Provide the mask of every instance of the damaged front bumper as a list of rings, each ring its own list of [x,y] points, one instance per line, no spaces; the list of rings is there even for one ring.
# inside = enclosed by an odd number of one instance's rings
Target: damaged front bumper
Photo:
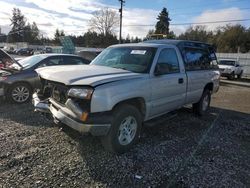
[[[89,117],[87,121],[83,122],[79,117],[80,112],[77,106],[74,106],[74,103],[70,102],[69,102],[71,110],[68,106],[63,106],[59,104],[52,99],[40,100],[39,95],[36,93],[33,94],[33,99],[32,101],[35,108],[35,111],[45,113],[51,113],[55,120],[67,125],[68,126],[82,133],[90,133],[94,136],[103,136],[107,134],[111,126],[110,122],[111,116],[104,115],[103,117],[100,117],[100,115],[94,116]],[[104,119],[104,123],[103,123],[98,120],[103,119]]]

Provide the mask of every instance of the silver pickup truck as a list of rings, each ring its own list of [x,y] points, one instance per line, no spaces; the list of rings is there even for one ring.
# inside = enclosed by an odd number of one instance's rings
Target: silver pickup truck
[[[43,86],[41,90],[33,94],[33,103],[37,111],[48,112],[53,115],[55,122],[63,123],[80,132],[88,132],[95,136],[101,136],[102,143],[107,150],[120,153],[127,151],[138,140],[143,123],[144,122],[180,108],[184,105],[189,104],[193,104],[194,112],[198,115],[204,115],[209,107],[212,93],[218,91],[220,74],[215,53],[213,47],[207,44],[197,42],[173,40],[157,40],[134,44],[115,45],[106,49],[88,65],[61,66],[53,67],[41,68],[37,70]]]

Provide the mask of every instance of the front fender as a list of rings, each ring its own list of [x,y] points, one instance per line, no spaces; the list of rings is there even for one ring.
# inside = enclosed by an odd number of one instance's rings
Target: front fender
[[[112,110],[115,105],[123,101],[134,98],[143,98],[145,101],[147,107],[147,101],[150,101],[151,95],[151,86],[147,83],[151,83],[147,79],[140,79],[126,80],[107,84],[96,87],[92,96],[91,103],[91,113],[110,111]]]

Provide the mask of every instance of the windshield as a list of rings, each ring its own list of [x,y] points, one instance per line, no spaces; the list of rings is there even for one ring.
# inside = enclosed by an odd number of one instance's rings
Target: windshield
[[[43,56],[39,55],[34,55],[36,56],[32,56],[19,60],[18,63],[24,68],[22,69],[26,69],[30,68],[38,63],[42,60],[46,58],[48,56],[41,55]]]
[[[234,66],[235,65],[235,61],[221,60],[219,62],[220,65],[225,65]]]
[[[92,61],[91,65],[97,65],[110,67],[115,68],[122,69],[137,73],[148,73],[150,69],[156,50],[156,48],[148,47],[111,47],[106,49],[98,56]]]

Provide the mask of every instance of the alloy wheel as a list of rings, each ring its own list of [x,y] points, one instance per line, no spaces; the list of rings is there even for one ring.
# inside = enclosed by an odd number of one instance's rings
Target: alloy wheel
[[[30,92],[28,88],[24,86],[18,86],[16,87],[12,90],[11,95],[13,100],[18,103],[22,103],[28,100],[29,96],[30,96]]]

